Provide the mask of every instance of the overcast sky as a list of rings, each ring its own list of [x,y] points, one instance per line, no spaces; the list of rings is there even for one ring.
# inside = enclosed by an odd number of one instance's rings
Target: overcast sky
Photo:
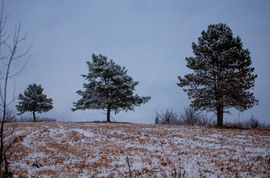
[[[71,111],[74,102],[80,98],[75,92],[81,89],[84,81],[80,74],[86,74],[88,69],[85,61],[91,61],[92,53],[104,55],[128,69],[128,74],[132,76],[134,80],[140,82],[136,91],[139,95],[152,97],[149,103],[136,108],[134,112],[122,112],[112,116],[118,121],[141,123],[154,123],[155,111],[159,111],[169,108],[179,113],[190,104],[186,93],[176,84],[178,81],[177,77],[192,72],[186,68],[185,58],[193,55],[191,46],[192,42],[196,42],[202,31],[207,29],[208,24],[226,23],[232,29],[234,36],[240,36],[244,47],[249,49],[251,53],[252,64],[258,77],[255,84],[254,93],[256,98],[260,100],[259,105],[241,114],[239,119],[243,120],[253,115],[262,121],[269,122],[270,110],[270,72],[269,68],[270,64],[269,56],[270,46],[270,0],[264,0],[229,0],[225,1],[213,0],[198,1],[154,0],[74,0],[57,1],[53,0],[40,1],[34,0],[5,0],[5,13],[7,17],[6,29],[11,35],[20,20],[22,34],[28,33],[27,39],[20,49],[24,49],[33,42],[28,63],[21,74],[14,79],[16,84],[16,94],[22,93],[28,85],[34,83],[41,84],[44,88],[44,93],[53,99],[54,108],[45,115],[63,121],[83,121],[106,120],[105,111]],[[225,121],[237,121],[240,113],[233,110],[233,114],[225,116]],[[17,62],[13,70],[21,64]],[[14,82],[10,81],[10,91]]]

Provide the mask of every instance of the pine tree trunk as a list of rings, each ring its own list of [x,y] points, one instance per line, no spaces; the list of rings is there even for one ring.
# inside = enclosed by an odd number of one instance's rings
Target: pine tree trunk
[[[223,113],[223,108],[224,107],[221,106],[217,107],[217,126],[222,127],[223,123],[223,115],[224,111]]]
[[[33,114],[34,122],[36,122],[35,110],[34,112],[33,110]]]
[[[110,119],[110,115],[111,105],[109,103],[107,110],[107,122],[111,122]]]
[[[223,115],[224,117],[223,106],[222,109],[221,114],[220,118],[221,116],[220,121],[220,127],[224,126],[223,125]]]

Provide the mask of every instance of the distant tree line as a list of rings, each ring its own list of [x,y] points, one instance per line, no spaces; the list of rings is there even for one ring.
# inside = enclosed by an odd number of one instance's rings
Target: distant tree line
[[[179,114],[170,109],[166,109],[165,111],[157,112],[156,113],[155,120],[155,124],[168,125],[184,125],[195,126],[193,125],[200,126],[206,126],[211,127],[216,126],[216,121],[204,114],[200,113],[192,108],[193,107],[189,107],[184,109],[184,112]],[[266,129],[270,129],[270,124],[268,124],[264,122],[260,122],[256,117],[252,115],[248,120],[242,121],[226,122],[223,126],[223,127],[228,128],[255,128]]]
[[[177,113],[172,110],[168,109],[165,110],[165,112],[161,111],[160,113],[156,112],[155,123],[156,124],[162,124],[181,125],[204,125],[211,124],[211,120],[206,117],[208,116],[199,113],[199,112],[194,110],[192,107],[189,107],[184,109],[184,113],[177,114]]]
[[[18,116],[18,114],[17,114],[13,111],[12,110],[8,110],[7,112],[7,116],[5,122],[5,123],[22,122],[33,122],[34,120],[33,121],[33,116]],[[36,122],[45,122],[43,121],[54,122],[58,120],[55,118],[44,116],[36,116]]]

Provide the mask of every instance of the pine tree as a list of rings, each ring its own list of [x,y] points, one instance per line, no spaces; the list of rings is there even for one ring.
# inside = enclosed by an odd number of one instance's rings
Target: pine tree
[[[44,90],[41,85],[33,84],[29,85],[28,86],[24,92],[24,94],[19,94],[18,99],[20,100],[16,106],[18,111],[19,111],[19,115],[23,114],[25,112],[32,112],[34,121],[36,122],[36,118],[35,114],[36,112],[38,113],[47,112],[53,108],[52,101],[52,99],[51,98],[47,98],[47,96],[43,94],[43,90]]]
[[[106,57],[102,55],[98,55],[92,54],[92,62],[86,61],[90,72],[86,75],[81,75],[86,79],[88,83],[83,84],[84,91],[78,90],[77,92],[82,98],[76,102],[74,102],[74,108],[71,109],[74,111],[79,110],[92,109],[96,109],[107,110],[107,121],[110,122],[110,112],[114,110],[115,114],[123,110],[123,111],[134,110],[134,107],[145,103],[152,97],[141,97],[137,95],[139,94],[134,94],[135,88],[140,82],[133,81],[132,77],[127,75],[127,70],[119,65],[115,64],[112,60],[108,61]]]
[[[217,116],[217,125],[222,127],[223,121],[223,114],[229,112],[229,108],[233,107],[242,112],[254,106],[258,101],[249,90],[253,88],[257,75],[253,74],[254,68],[249,66],[252,64],[249,49],[243,49],[243,45],[239,36],[234,38],[231,29],[225,24],[215,24],[213,25],[209,25],[207,31],[202,31],[201,35],[198,39],[198,44],[192,42],[192,47],[195,57],[190,57],[186,58],[188,68],[192,69],[194,72],[178,78],[180,82],[177,84],[181,87],[188,87],[183,89],[188,95],[190,100],[192,97],[191,106],[197,109],[215,112]]]

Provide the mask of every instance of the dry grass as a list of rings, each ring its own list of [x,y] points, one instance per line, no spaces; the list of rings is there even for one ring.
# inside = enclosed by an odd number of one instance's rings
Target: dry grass
[[[38,123],[11,123],[6,125],[10,131],[15,126],[15,132],[12,137],[19,137],[8,154],[10,163],[10,167],[13,174],[24,177],[35,176],[48,176],[52,177],[59,176],[63,177],[68,176],[107,177],[129,177],[131,170],[132,177],[178,177],[182,176],[187,177],[195,177],[200,176],[204,177],[215,176],[229,177],[237,175],[245,177],[251,177],[255,176],[264,177],[270,177],[270,130],[246,129],[247,130],[234,129],[222,129],[199,127],[179,126],[112,123],[76,123],[54,122],[40,122]],[[130,167],[130,171],[127,163],[127,155]]]

